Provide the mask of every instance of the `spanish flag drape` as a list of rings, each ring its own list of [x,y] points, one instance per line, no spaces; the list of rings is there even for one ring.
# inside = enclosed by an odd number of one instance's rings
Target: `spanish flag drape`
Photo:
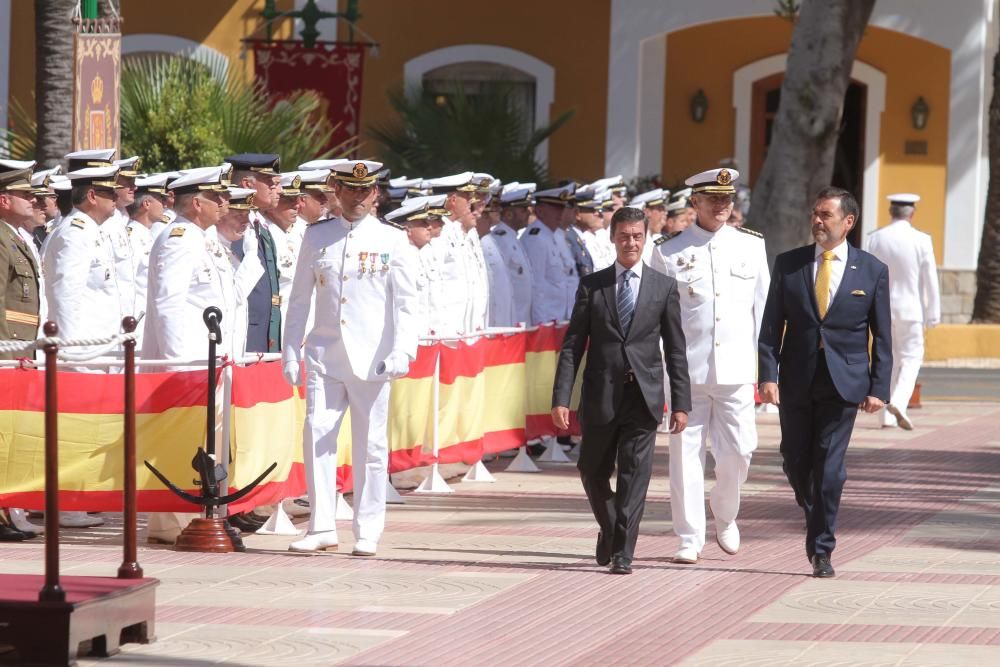
[[[553,375],[564,327],[545,326],[530,332],[479,338],[471,342],[422,344],[407,376],[392,383],[389,423],[390,471],[396,472],[432,463],[475,462],[484,454],[514,448],[529,438],[556,434],[549,417]],[[233,511],[240,511],[305,493],[302,440],[305,411],[304,393],[285,384],[278,361],[232,368],[230,492],[249,483],[275,461],[279,466],[252,493],[230,506]],[[123,375],[59,373],[60,507],[67,510],[120,511],[122,506]],[[205,443],[207,395],[206,371],[137,374],[136,378],[138,484],[138,511],[191,511],[196,508],[170,493],[140,462],[148,460],[181,488],[197,493],[191,461],[196,449]],[[44,374],[37,370],[0,370],[0,505],[38,509],[44,506]],[[350,415],[346,416],[338,440],[338,478],[344,492],[352,490]],[[438,383],[437,458],[433,451],[435,376]]]

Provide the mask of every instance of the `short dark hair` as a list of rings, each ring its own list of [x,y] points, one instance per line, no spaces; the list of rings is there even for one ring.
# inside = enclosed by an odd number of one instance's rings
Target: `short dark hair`
[[[610,235],[613,239],[615,232],[617,224],[636,222],[643,222],[645,230],[648,230],[648,221],[643,211],[637,208],[627,206],[618,209],[613,215],[610,224]]]
[[[847,190],[832,186],[827,186],[820,190],[815,199],[817,202],[823,200],[835,198],[839,200],[839,205],[842,213],[846,216],[853,216],[856,225],[858,223],[860,215],[860,211],[858,203],[853,194]]]

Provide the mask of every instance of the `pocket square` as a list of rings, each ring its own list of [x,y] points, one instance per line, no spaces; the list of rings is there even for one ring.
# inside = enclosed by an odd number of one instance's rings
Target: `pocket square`
[[[865,296],[866,294],[867,293],[863,290],[855,290],[851,292],[852,295],[859,296]]]

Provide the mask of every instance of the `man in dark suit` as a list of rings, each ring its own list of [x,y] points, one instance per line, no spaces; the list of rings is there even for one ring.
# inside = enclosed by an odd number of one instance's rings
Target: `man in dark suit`
[[[812,233],[816,243],[783,253],[776,258],[759,338],[759,390],[761,401],[779,406],[783,468],[807,520],[806,551],[816,577],[834,577],[831,555],[836,543],[834,533],[843,486],[846,479],[845,455],[859,408],[869,413],[877,412],[888,399],[892,364],[888,267],[873,256],[846,243],[847,234],[855,225],[859,211],[857,201],[848,191],[830,187],[818,193],[811,216]],[[873,340],[869,359],[869,332]]]
[[[557,428],[568,429],[570,396],[583,355],[587,354],[579,413],[583,436],[578,464],[583,486],[600,529],[595,555],[599,565],[611,564],[611,574],[629,574],[651,473],[656,430],[664,415],[663,358],[665,354],[671,390],[670,432],[679,433],[685,428],[691,403],[685,343],[676,280],[652,270],[640,260],[647,231],[643,211],[625,206],[613,215],[610,229],[617,256],[615,265],[581,278],[570,322],[558,360],[552,403],[552,417]],[[611,491],[610,478],[617,462],[618,472],[616,491]]]

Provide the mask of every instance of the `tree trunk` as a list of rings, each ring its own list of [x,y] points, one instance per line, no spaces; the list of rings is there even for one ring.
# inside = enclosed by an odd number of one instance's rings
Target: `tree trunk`
[[[994,58],[993,78],[994,86],[989,113],[989,152],[990,174],[981,243],[977,269],[977,290],[973,310],[972,323],[1000,323],[1000,52]]]
[[[753,192],[747,224],[766,232],[768,253],[772,259],[779,253],[810,241],[809,212],[815,195],[819,189],[831,183],[842,108],[857,47],[876,0],[804,0],[793,34],[772,138],[764,165]]]
[[[73,86],[74,65],[72,15],[77,0],[36,0],[35,5],[35,87],[37,128],[36,159],[39,164],[46,167],[62,162],[64,155],[72,149]]]

